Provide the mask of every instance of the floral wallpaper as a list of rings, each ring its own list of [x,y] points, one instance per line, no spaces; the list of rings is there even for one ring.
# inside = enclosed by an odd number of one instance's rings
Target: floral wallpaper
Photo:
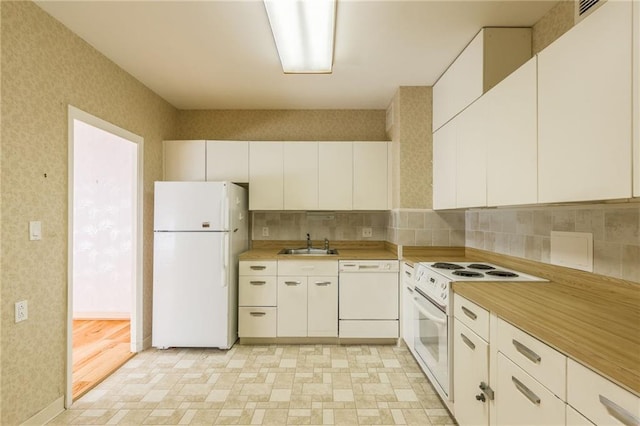
[[[67,284],[68,190],[67,109],[69,104],[144,137],[144,319],[144,335],[149,338],[151,330],[152,246],[153,181],[162,178],[161,140],[174,138],[177,116],[175,109],[31,2],[1,2],[1,114],[0,179],[2,186],[0,197],[2,212],[0,251],[1,357],[0,362],[2,386],[0,424],[20,424],[65,394]],[[28,300],[29,320],[16,324],[13,320],[14,302],[24,299]],[[42,220],[42,241],[29,241],[27,237],[29,220]]]
[[[532,37],[532,53],[537,54],[547,46],[575,25],[574,24],[574,15],[575,1],[562,0],[548,12],[533,26]]]

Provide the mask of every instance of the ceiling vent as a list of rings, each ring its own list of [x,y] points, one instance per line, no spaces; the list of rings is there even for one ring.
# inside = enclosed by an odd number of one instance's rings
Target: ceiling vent
[[[575,0],[575,5],[574,24],[578,23],[604,3],[607,0]]]

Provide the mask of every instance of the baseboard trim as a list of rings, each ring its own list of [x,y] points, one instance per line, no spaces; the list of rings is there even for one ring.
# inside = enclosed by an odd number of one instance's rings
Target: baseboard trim
[[[40,426],[45,424],[61,413],[65,410],[64,405],[64,396],[61,396],[48,406],[21,424],[21,426]]]

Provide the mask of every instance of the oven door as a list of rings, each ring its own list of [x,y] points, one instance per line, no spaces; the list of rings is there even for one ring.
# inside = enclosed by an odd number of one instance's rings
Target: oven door
[[[449,361],[448,350],[449,346],[448,337],[448,316],[441,309],[416,290],[414,298],[415,318],[415,351],[431,374],[437,382],[437,386],[441,387],[448,400],[449,394]]]

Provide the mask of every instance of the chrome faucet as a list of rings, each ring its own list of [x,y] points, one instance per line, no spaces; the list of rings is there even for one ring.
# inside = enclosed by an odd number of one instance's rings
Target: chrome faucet
[[[310,234],[308,232],[306,235],[306,239],[307,249],[311,249],[312,247],[312,243],[310,238]]]

